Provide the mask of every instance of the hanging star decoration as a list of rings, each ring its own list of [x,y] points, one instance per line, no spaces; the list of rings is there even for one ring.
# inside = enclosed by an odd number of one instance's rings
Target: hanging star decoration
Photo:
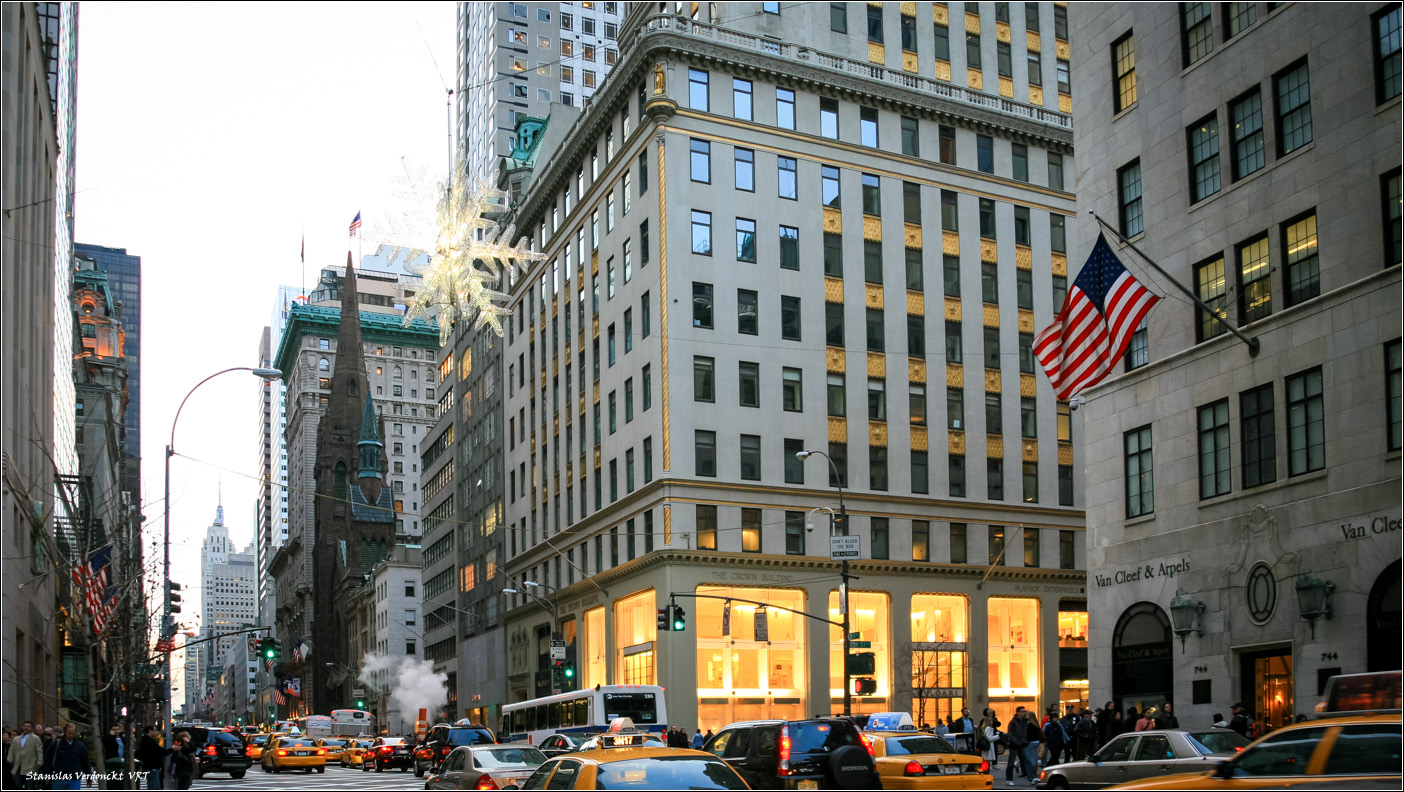
[[[469,180],[464,163],[460,159],[449,187],[442,182],[434,183],[425,170],[406,167],[401,189],[396,192],[401,210],[388,213],[381,237],[387,239],[391,261],[405,254],[407,272],[423,277],[423,286],[410,302],[404,321],[405,326],[431,312],[436,315],[441,345],[446,343],[456,320],[476,316],[475,329],[488,327],[500,337],[505,333],[498,318],[510,312],[501,305],[509,297],[493,287],[516,267],[545,258],[545,254],[531,250],[525,235],[513,243],[515,225],[501,226],[487,215],[503,211],[505,194],[483,179]]]

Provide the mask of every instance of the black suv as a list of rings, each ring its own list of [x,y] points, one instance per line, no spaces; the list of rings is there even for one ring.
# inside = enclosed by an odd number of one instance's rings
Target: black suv
[[[753,789],[878,789],[880,785],[873,756],[857,725],[850,719],[838,717],[823,717],[811,719],[786,721],[778,720],[739,722],[727,726],[709,740],[702,749],[721,758],[734,768]]]
[[[252,759],[248,756],[245,743],[233,732],[201,726],[179,726],[174,728],[174,733],[187,732],[194,750],[193,759],[195,779],[210,773],[228,773],[234,779],[242,779],[252,764]]]
[[[422,777],[426,771],[433,773],[454,748],[461,745],[497,744],[498,742],[493,732],[486,727],[464,719],[452,724],[438,724],[429,729],[424,739],[414,750],[414,772],[417,777]]]

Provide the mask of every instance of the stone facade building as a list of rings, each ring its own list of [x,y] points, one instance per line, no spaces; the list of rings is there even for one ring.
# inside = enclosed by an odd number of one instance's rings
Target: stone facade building
[[[1269,729],[1313,708],[1329,675],[1400,667],[1400,7],[1357,4],[1072,4],[1077,106],[1079,251],[1088,251],[1099,230],[1093,211],[1208,305],[1200,308],[1108,233],[1126,266],[1162,299],[1110,380],[1086,392],[1080,414],[1085,430],[1092,699],[1141,708],[1173,699],[1181,723],[1203,725],[1239,700]]]

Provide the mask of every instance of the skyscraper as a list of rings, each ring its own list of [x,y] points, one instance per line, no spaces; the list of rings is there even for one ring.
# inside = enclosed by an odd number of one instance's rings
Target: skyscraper
[[[125,335],[123,354],[126,360],[128,375],[126,384],[129,402],[125,415],[126,432],[123,444],[124,463],[123,488],[130,494],[131,502],[139,506],[141,502],[140,484],[141,390],[141,258],[127,253],[126,249],[79,243],[75,245],[75,255],[92,259],[100,270],[107,274],[108,286],[115,300],[121,301],[121,322]]]

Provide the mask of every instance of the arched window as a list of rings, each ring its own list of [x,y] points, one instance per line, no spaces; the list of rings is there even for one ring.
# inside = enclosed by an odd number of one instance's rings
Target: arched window
[[[360,565],[363,570],[369,566],[369,545],[367,541],[362,539],[360,543]]]
[[[402,380],[402,368],[399,366],[394,366],[392,372],[392,378],[396,380]]]
[[[347,468],[344,462],[339,461],[334,468],[333,491],[333,497],[339,501],[345,501],[348,495],[347,474]]]
[[[319,359],[318,368],[319,371],[329,371],[330,367],[329,360],[324,357]]]

